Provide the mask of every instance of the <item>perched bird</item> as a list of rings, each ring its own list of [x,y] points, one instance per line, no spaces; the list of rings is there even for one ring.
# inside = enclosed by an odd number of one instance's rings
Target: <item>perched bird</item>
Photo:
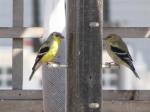
[[[108,53],[115,63],[119,65],[124,65],[131,69],[137,78],[140,79],[140,78],[137,73],[132,62],[133,61],[126,45],[123,41],[119,35],[114,34],[110,34],[110,35],[104,38],[104,44]]]
[[[38,52],[38,54],[35,60],[35,62],[32,68],[32,72],[29,78],[29,80],[31,80],[33,76],[33,75],[38,68],[43,64],[48,63],[46,64],[51,63],[54,61],[54,60],[58,52],[61,41],[61,39],[65,38],[61,35],[61,34],[57,32],[53,32],[48,38],[41,46]]]

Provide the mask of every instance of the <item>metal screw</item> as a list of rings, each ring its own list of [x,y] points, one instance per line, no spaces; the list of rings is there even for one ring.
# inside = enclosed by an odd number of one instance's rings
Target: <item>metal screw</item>
[[[99,108],[99,103],[89,103],[89,108],[91,108],[95,109]]]
[[[89,25],[91,27],[99,27],[99,23],[97,22],[90,22]]]

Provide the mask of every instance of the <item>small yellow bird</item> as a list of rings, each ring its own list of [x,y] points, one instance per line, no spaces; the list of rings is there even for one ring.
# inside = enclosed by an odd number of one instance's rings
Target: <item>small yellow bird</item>
[[[54,60],[58,52],[61,41],[64,37],[65,36],[61,36],[63,35],[57,32],[53,32],[48,38],[42,45],[39,50],[38,54],[35,60],[35,62],[32,68],[32,72],[29,78],[29,80],[31,80],[35,72],[41,65],[46,63],[49,64],[47,63],[52,63]]]
[[[132,62],[133,61],[126,45],[123,41],[119,35],[114,34],[110,34],[110,35],[104,38],[104,44],[108,53],[115,63],[119,65],[124,65],[131,69],[137,78],[140,79],[140,78],[137,73]]]

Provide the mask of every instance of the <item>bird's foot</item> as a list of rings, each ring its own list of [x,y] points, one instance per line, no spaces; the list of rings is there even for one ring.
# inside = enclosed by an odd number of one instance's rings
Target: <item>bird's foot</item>
[[[105,62],[105,65],[109,67],[110,69],[111,65],[113,65],[116,63],[112,62]]]
[[[55,64],[56,65],[60,65],[60,62],[53,61],[49,61],[48,63],[47,61],[47,65],[51,65]]]
[[[109,68],[111,68],[113,66],[118,66],[119,68],[121,67],[117,64],[113,62],[105,62],[105,65]]]
[[[60,66],[60,62],[52,61],[51,62],[47,62],[47,65],[50,67],[56,67]]]

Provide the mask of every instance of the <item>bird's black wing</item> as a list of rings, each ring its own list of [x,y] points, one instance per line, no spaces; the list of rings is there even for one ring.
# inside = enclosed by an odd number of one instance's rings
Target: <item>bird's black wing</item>
[[[124,51],[118,48],[119,47],[111,46],[111,50],[124,62],[128,65],[129,65],[132,70],[136,70],[135,69],[132,63],[132,59],[129,53],[129,52]]]
[[[36,65],[44,55],[48,52],[50,48],[49,44],[46,43],[45,42],[39,50],[38,54],[36,58],[35,63],[32,69],[34,69]]]
[[[134,72],[135,76],[140,79],[140,78],[136,71],[132,62],[132,59],[129,53],[129,52],[124,51],[116,47],[112,46],[111,45],[111,50],[124,62],[128,65],[129,65],[130,69]]]
[[[132,58],[130,54],[128,53],[130,52],[127,52],[119,48],[114,46],[110,46],[112,51],[119,57],[122,59],[128,58],[128,60],[132,61]]]

